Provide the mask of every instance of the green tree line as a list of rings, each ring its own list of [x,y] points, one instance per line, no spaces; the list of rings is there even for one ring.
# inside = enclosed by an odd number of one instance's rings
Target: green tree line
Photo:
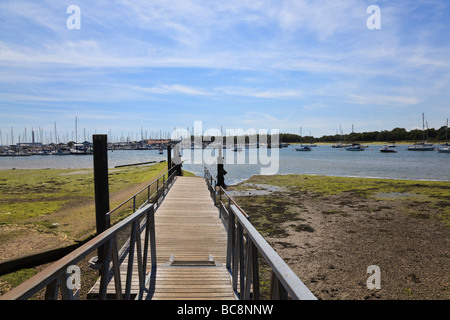
[[[301,137],[296,134],[280,133],[280,141],[288,143],[299,142],[307,143],[314,142],[320,142],[333,143],[346,141],[347,142],[357,141],[374,142],[399,141],[421,141],[424,139],[430,141],[447,141],[447,127],[443,125],[440,129],[429,128],[424,131],[420,129],[415,129],[408,131],[404,128],[395,128],[391,130],[364,132],[359,133],[355,132],[343,135],[335,134],[337,135],[327,135],[317,138],[310,136],[305,136]]]

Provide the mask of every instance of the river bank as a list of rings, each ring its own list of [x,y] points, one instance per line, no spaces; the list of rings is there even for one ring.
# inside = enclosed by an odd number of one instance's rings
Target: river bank
[[[95,232],[94,182],[92,169],[22,169],[20,170],[6,170],[0,171],[0,261],[31,253],[34,253],[72,244],[86,239]],[[109,170],[110,207],[113,208],[148,184],[152,180],[158,177],[167,169],[167,163],[163,162],[150,166],[138,166]]]
[[[301,175],[255,176],[227,189],[249,216],[250,220],[299,277],[320,300],[357,300],[372,299],[395,300],[446,300],[450,298],[450,275],[448,269],[450,261],[449,245],[450,241],[450,183],[361,178],[349,178]],[[380,268],[381,290],[369,290],[367,286],[367,268],[373,264]]]

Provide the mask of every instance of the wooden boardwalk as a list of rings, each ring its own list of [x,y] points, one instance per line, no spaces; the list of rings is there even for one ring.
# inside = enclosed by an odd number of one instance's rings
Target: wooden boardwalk
[[[164,299],[202,300],[209,299],[219,300],[236,298],[232,288],[230,275],[225,267],[227,242],[227,234],[219,215],[219,210],[214,204],[203,178],[193,177],[177,177],[175,182],[156,211],[155,216],[157,265],[155,273],[147,274],[148,280],[146,287],[151,289],[145,292],[143,298],[155,300]],[[132,296],[139,292],[137,270],[133,274]],[[123,288],[125,285],[125,278],[127,263],[126,258],[121,265]],[[108,292],[114,293],[114,280],[111,280],[108,286]],[[92,288],[91,293],[98,292],[98,283]],[[152,270],[148,259],[148,271]]]

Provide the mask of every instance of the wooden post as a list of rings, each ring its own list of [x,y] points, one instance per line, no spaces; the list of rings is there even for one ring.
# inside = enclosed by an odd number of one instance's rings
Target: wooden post
[[[180,163],[174,162],[177,164],[176,169],[176,175],[178,176],[182,176],[182,164],[181,157],[180,144],[178,144],[174,146],[174,158],[178,160],[179,162]]]
[[[222,154],[222,145],[220,145],[219,148],[219,154],[217,160],[217,186],[219,186],[225,189],[227,188],[226,183],[225,185],[224,177],[227,173],[224,168],[223,161],[224,160]]]
[[[97,235],[109,228],[109,222],[106,218],[106,213],[110,212],[109,201],[109,192],[108,171],[107,148],[107,135],[93,135],[94,161],[94,173],[95,195],[96,225]],[[103,262],[103,246],[98,249],[98,262]]]
[[[171,174],[171,171],[170,171],[172,167],[171,151],[171,147],[170,143],[167,147],[167,159],[169,175]]]

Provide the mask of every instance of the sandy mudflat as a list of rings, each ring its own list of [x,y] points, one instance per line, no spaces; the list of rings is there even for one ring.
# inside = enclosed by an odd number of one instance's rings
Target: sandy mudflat
[[[402,300],[418,299],[425,300],[446,300],[450,298],[450,251],[450,230],[441,216],[449,206],[449,202],[440,197],[435,199],[419,194],[408,194],[408,192],[394,192],[372,191],[373,196],[362,196],[357,192],[349,191],[326,195],[296,187],[286,187],[283,191],[263,187],[271,183],[268,177],[262,182],[252,178],[252,184],[242,184],[237,187],[228,187],[230,192],[249,215],[251,220],[257,228],[317,298],[325,300],[360,300],[369,299]],[[368,290],[367,281],[371,275],[366,270],[372,265],[380,267],[381,283],[381,290]]]

